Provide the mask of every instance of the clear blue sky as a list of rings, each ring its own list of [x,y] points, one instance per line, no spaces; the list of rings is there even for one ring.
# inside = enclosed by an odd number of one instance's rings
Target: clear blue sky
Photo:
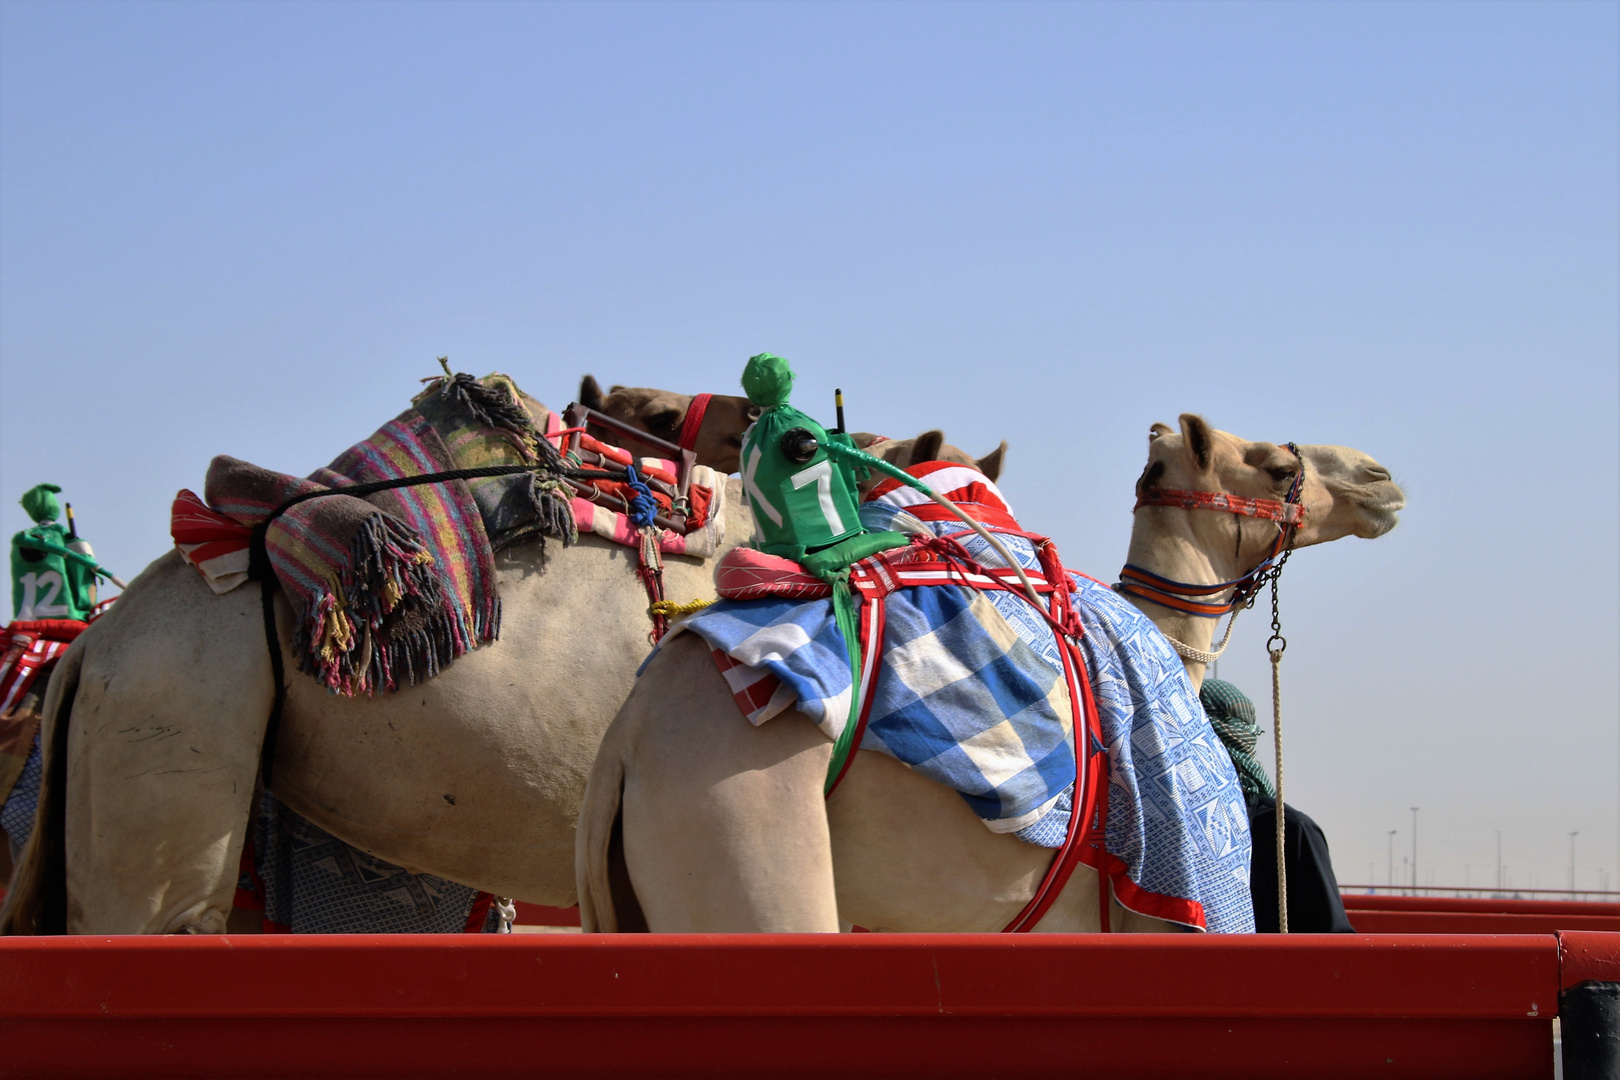
[[[0,19],[0,527],[23,527],[17,496],[44,478],[63,484],[104,561],[126,576],[166,550],[168,501],[220,452],[306,473],[396,413],[442,353],[469,371],[505,370],[549,404],[570,401],[581,376],[688,391],[733,389],[746,356],[768,348],[795,362],[806,407],[845,387],[854,425],[902,436],[935,424],[975,452],[1011,440],[1006,489],[1028,526],[1053,533],[1072,566],[1106,577],[1122,562],[1148,425],[1192,410],[1243,436],[1350,444],[1376,455],[1407,485],[1410,507],[1393,535],[1310,550],[1290,563],[1284,597],[1289,797],[1326,826],[1343,879],[1384,878],[1387,829],[1398,829],[1397,874],[1414,804],[1422,807],[1421,864],[1441,884],[1494,876],[1496,828],[1516,884],[1562,885],[1574,829],[1582,885],[1618,870],[1620,507],[1620,7],[1613,3],[1061,4],[38,4],[4,0]],[[1221,672],[1265,700],[1264,619],[1250,615]]]

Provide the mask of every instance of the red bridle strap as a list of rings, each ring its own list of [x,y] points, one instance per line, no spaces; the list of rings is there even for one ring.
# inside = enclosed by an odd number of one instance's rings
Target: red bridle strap
[[[1149,489],[1138,493],[1136,508],[1147,506],[1165,506],[1192,510],[1199,509],[1219,511],[1268,520],[1297,528],[1304,523],[1305,507],[1302,503],[1239,496],[1223,491],[1206,492],[1198,491]]]
[[[694,396],[685,416],[677,443],[683,450],[694,450],[696,441],[703,422],[706,411],[713,395],[706,393],[702,393]]]
[[[1248,602],[1283,556],[1289,541],[1305,520],[1305,507],[1300,501],[1305,477],[1305,462],[1296,445],[1288,442],[1287,448],[1301,465],[1284,500],[1249,498],[1221,491],[1209,492],[1178,490],[1139,490],[1136,507],[1160,506],[1193,510],[1211,510],[1274,521],[1280,526],[1270,555],[1247,573],[1233,581],[1210,584],[1185,583],[1162,577],[1132,564],[1125,564],[1114,590],[1199,617],[1217,618]],[[1205,598],[1230,588],[1233,592],[1225,603],[1213,603]]]

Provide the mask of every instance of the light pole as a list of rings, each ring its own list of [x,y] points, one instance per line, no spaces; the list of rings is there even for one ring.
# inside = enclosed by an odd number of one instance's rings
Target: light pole
[[[1578,835],[1578,831],[1572,831],[1568,833],[1570,840],[1570,886],[1571,900],[1575,899],[1576,876],[1575,869],[1575,839]]]
[[[1497,873],[1496,888],[1498,893],[1502,893],[1503,885],[1502,856],[1502,830],[1498,829],[1496,831],[1497,845]]]
[[[1393,892],[1393,842],[1398,830],[1392,829],[1388,831],[1388,855],[1387,882]]]
[[[1420,807],[1411,807],[1413,819],[1412,835],[1411,872],[1411,882],[1413,890],[1413,895],[1416,895],[1418,878],[1417,865],[1417,815]]]

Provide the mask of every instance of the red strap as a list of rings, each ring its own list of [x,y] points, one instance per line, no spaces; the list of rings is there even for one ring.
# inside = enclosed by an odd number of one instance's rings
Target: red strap
[[[1136,508],[1147,506],[1165,506],[1189,509],[1202,509],[1222,511],[1249,517],[1259,518],[1297,527],[1304,522],[1305,508],[1301,503],[1239,496],[1222,491],[1212,492],[1150,489],[1138,493]]]
[[[1029,932],[1038,924],[1064,889],[1078,863],[1086,861],[1087,847],[1102,845],[1108,784],[1107,755],[1100,738],[1100,723],[1084,661],[1072,645],[1060,638],[1060,646],[1075,719],[1077,775],[1069,825],[1066,838],[1028,904],[1002,931],[1012,933]],[[1107,930],[1107,910],[1102,909],[1103,929]]]
[[[706,393],[702,393],[694,396],[687,410],[677,443],[684,450],[693,450],[707,410],[713,395]]]
[[[475,898],[463,929],[463,933],[482,933],[494,898],[492,893],[484,892],[479,892]]]
[[[88,622],[69,619],[42,619],[40,620],[15,620],[4,628],[8,632],[16,632],[27,633],[53,641],[72,642],[87,628]]]

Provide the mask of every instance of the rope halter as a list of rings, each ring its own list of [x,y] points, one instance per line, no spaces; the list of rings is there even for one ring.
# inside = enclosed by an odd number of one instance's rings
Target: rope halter
[[[1278,536],[1266,557],[1244,574],[1234,580],[1205,584],[1174,581],[1128,562],[1122,569],[1115,591],[1202,618],[1217,618],[1247,608],[1263,585],[1279,572],[1299,528],[1305,523],[1306,507],[1300,502],[1305,478],[1305,462],[1294,442],[1284,444],[1300,465],[1283,500],[1244,497],[1222,491],[1140,489],[1134,509],[1158,506],[1195,510],[1211,510],[1278,523]],[[1225,636],[1213,652],[1200,651],[1171,638],[1178,655],[1195,662],[1210,663],[1222,653],[1231,635],[1232,625],[1229,621]],[[1223,602],[1217,597],[1228,590],[1232,590]]]

